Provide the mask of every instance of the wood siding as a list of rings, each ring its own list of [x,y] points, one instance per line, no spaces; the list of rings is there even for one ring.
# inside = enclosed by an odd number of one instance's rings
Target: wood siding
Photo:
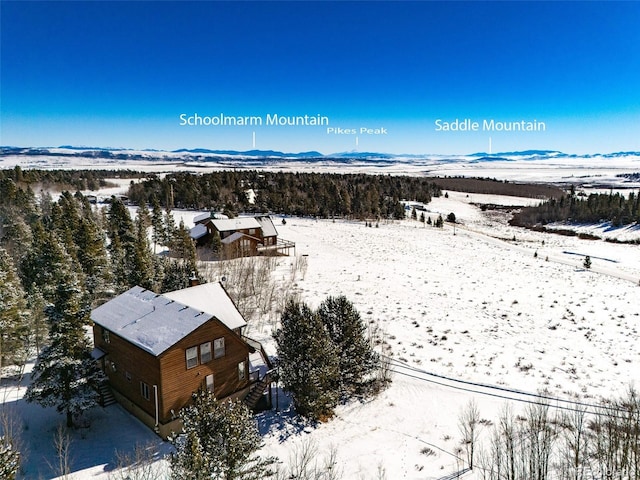
[[[248,359],[249,351],[248,346],[232,331],[216,320],[212,319],[187,336],[165,352],[161,354],[159,358],[162,375],[160,383],[160,418],[163,423],[172,419],[171,409],[176,413],[191,400],[191,394],[205,384],[206,376],[212,374],[214,378],[214,393],[217,398],[224,398],[248,386],[248,373],[243,381],[239,379],[238,366],[239,362],[245,362],[245,371],[248,372]],[[187,369],[186,360],[186,350],[191,347],[198,347],[198,365],[192,368]],[[200,364],[200,346],[207,342],[211,342],[212,359],[204,364]],[[225,355],[219,358],[214,358],[213,341],[219,338],[225,338]]]
[[[108,377],[111,387],[133,402],[150,415],[155,416],[155,402],[153,386],[160,385],[160,363],[157,357],[141,349],[109,331],[109,342],[104,341],[102,332],[104,328],[94,323],[94,345],[99,348],[107,354],[103,359],[104,370]],[[149,400],[143,398],[141,390],[141,382],[147,383],[149,390]]]

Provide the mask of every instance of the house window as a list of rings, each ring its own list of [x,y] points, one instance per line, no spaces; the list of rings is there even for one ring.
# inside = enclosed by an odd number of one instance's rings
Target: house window
[[[211,355],[211,342],[207,342],[200,345],[200,360],[201,364],[204,364],[210,361],[211,361],[212,356]]]
[[[131,382],[132,377],[131,376],[130,372],[126,371],[125,372],[125,377],[128,382]]]
[[[250,229],[249,231],[249,235],[255,235],[256,231],[255,229]]]
[[[196,347],[192,347],[187,349],[186,352],[186,361],[187,369],[193,368],[194,367],[198,365],[198,350],[197,345]]]
[[[142,397],[146,399],[146,400],[150,400],[150,392],[149,385],[143,382],[140,382],[141,389],[141,393]]]
[[[213,374],[212,374],[205,376],[205,381],[206,387],[209,391],[213,393],[214,391],[214,378]]]
[[[102,328],[102,338],[105,343],[110,343],[109,331],[103,327]]]
[[[214,342],[214,358],[219,358],[225,355],[225,344],[224,337],[213,340],[215,341]]]
[[[240,381],[241,381],[245,380],[246,374],[246,372],[245,361],[238,363],[238,377]]]

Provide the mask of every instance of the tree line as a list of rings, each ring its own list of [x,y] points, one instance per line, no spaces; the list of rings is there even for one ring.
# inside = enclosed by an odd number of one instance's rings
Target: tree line
[[[147,176],[143,173],[129,170],[124,170],[116,172],[108,170],[49,170],[33,169],[23,170],[20,166],[16,166],[12,169],[0,170],[0,183],[5,183],[8,179],[15,184],[33,189],[35,188],[47,190],[54,188],[59,191],[66,190],[74,191],[83,190],[96,190],[110,186],[112,186],[108,179],[119,178],[129,178],[133,179]]]
[[[559,198],[564,195],[564,191],[556,186],[532,183],[517,183],[501,180],[486,178],[454,177],[430,178],[430,180],[444,190],[448,190],[464,192],[471,194],[480,194],[501,195],[532,198]]]
[[[640,222],[640,195],[631,191],[627,197],[619,193],[610,193],[604,194],[594,193],[585,198],[575,194],[573,187],[571,192],[557,199],[552,198],[536,206],[526,207],[514,215],[511,221],[511,225],[522,226],[528,226],[543,225],[555,222],[592,223],[610,222],[614,227]]]
[[[72,426],[74,417],[96,401],[95,386],[102,378],[91,356],[90,344],[84,330],[90,323],[91,309],[136,284],[160,293],[187,287],[193,271],[197,273],[195,247],[184,225],[175,226],[171,212],[164,212],[155,201],[150,212],[145,204],[140,206],[135,220],[130,216],[129,209],[119,200],[113,197],[109,208],[95,209],[81,193],[63,192],[56,202],[47,192],[36,197],[28,185],[6,177],[0,181],[0,369],[4,376],[10,366],[21,370],[29,357],[38,356],[25,399],[54,407],[67,416],[67,424]],[[172,257],[155,255],[148,233],[150,229],[154,244],[171,246]]]
[[[419,177],[354,174],[299,173],[248,171],[224,171],[197,175],[183,172],[163,176],[153,175],[143,181],[131,185],[128,194],[130,200],[136,204],[149,203],[154,196],[164,207],[175,208],[227,210],[232,213],[240,211],[253,213],[268,212],[291,215],[328,217],[337,216],[356,218],[405,218],[401,199],[410,199],[424,203],[441,194],[440,188],[432,181]],[[250,198],[249,189],[255,191],[255,199]]]

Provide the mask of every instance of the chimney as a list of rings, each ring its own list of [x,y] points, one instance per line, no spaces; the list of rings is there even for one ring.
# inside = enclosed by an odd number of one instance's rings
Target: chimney
[[[199,285],[199,281],[194,270],[193,272],[192,270],[191,275],[189,278],[189,286],[192,287],[197,286]]]

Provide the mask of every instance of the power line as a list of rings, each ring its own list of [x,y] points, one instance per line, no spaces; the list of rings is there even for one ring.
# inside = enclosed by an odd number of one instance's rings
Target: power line
[[[584,411],[596,415],[601,415],[605,412],[591,411],[587,409],[599,409],[606,410],[606,415],[610,415],[613,412],[628,413],[628,411],[617,407],[598,404],[592,404],[571,400],[504,387],[459,379],[445,376],[417,368],[406,363],[390,357],[383,355],[381,357],[393,367],[407,370],[427,376],[458,384],[498,391],[531,397],[538,399],[551,401],[582,407],[583,409],[560,405],[552,405],[547,402],[535,401],[513,397],[496,393],[485,392],[478,390],[445,383],[392,369],[395,373],[442,386],[455,389],[483,395],[537,405],[546,406],[569,411],[580,412]]]

